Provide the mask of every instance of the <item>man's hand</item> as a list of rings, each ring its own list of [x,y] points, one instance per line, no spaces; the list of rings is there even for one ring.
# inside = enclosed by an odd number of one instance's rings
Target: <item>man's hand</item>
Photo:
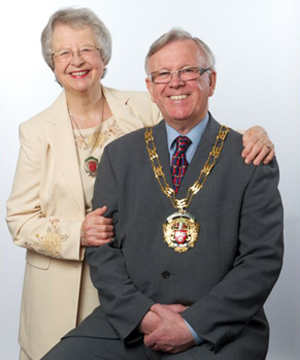
[[[158,326],[161,322],[159,316],[150,310],[150,311],[147,312],[140,323],[139,328],[139,332],[145,335],[148,335],[152,333]]]
[[[259,165],[263,161],[264,165],[268,163],[272,160],[275,155],[274,146],[270,140],[266,131],[262,127],[258,126],[254,126],[249,129],[244,133],[243,137],[243,141],[244,149],[242,152],[242,156],[247,164],[253,162],[254,165]]]
[[[147,313],[142,320],[139,326],[139,332],[145,335],[148,335],[156,329],[161,322],[160,318],[157,314],[150,310]],[[164,307],[176,313],[180,313],[184,311],[187,307],[183,305],[179,304],[172,304],[170,305],[164,305]]]
[[[154,304],[147,314],[151,313],[154,320],[154,314],[159,318],[159,322],[157,322],[157,317],[155,324],[156,328],[149,334],[144,335],[144,341],[145,345],[156,351],[160,351],[170,353],[177,353],[186,350],[195,345],[195,341],[183,318],[181,317],[178,305],[166,305]],[[177,310],[176,312],[171,310],[172,307]]]
[[[106,218],[103,216],[107,210],[106,206],[101,207],[103,208],[99,208],[87,214],[82,224],[81,229],[81,246],[85,247],[88,246],[93,246],[97,247],[107,243],[111,241],[114,235],[114,229],[112,223],[112,219]]]

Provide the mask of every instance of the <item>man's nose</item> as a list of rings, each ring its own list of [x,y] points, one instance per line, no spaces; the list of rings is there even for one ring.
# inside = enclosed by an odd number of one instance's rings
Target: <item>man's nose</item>
[[[185,82],[181,79],[180,74],[180,73],[176,71],[175,73],[175,71],[171,73],[171,77],[170,81],[168,85],[171,87],[174,87],[183,86]]]

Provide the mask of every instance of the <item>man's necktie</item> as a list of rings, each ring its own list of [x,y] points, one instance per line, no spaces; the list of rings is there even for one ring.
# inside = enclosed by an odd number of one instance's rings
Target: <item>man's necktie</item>
[[[188,162],[187,162],[185,154],[187,149],[191,143],[191,141],[188,137],[184,136],[179,136],[175,139],[176,143],[176,149],[172,158],[171,170],[173,186],[173,188],[174,188],[176,195],[178,191],[183,178],[188,166]]]

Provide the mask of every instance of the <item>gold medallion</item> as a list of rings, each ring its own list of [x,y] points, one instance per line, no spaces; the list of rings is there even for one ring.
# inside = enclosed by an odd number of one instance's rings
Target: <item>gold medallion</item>
[[[200,227],[194,216],[188,213],[182,213],[178,212],[173,214],[168,217],[166,222],[163,226],[164,238],[170,248],[171,248],[177,252],[180,253],[184,252],[191,248],[193,248],[198,238]]]

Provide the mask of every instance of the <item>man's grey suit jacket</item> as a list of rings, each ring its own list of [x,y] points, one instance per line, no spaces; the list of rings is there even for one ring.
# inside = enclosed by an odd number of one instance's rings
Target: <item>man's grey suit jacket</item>
[[[254,166],[245,164],[241,156],[242,146],[241,135],[231,129],[225,141],[223,150],[204,186],[193,199],[188,211],[195,216],[200,225],[199,238],[194,248],[184,253],[178,253],[168,247],[163,238],[162,226],[168,216],[176,211],[169,200],[162,192],[154,175],[144,141],[145,129],[141,129],[117,140],[106,147],[101,162],[94,192],[94,209],[107,204],[108,208],[107,216],[114,218],[115,240],[111,244],[98,247],[92,247],[87,250],[87,259],[91,269],[92,280],[99,291],[101,306],[76,329],[67,336],[77,335],[110,338],[119,338],[126,343],[138,341],[137,326],[145,314],[154,303],[178,303],[190,306],[182,315],[200,336],[208,341],[190,350],[203,359],[210,358],[212,349],[222,359],[255,360],[264,359],[267,351],[269,332],[263,306],[279,274],[282,263],[283,241],[283,214],[280,196],[277,189],[279,175],[276,160],[267,165]],[[210,116],[209,122],[181,185],[177,198],[185,197],[188,189],[197,179],[218,134],[219,124]],[[170,166],[165,125],[164,120],[153,128],[155,143],[167,180],[171,186]]]

